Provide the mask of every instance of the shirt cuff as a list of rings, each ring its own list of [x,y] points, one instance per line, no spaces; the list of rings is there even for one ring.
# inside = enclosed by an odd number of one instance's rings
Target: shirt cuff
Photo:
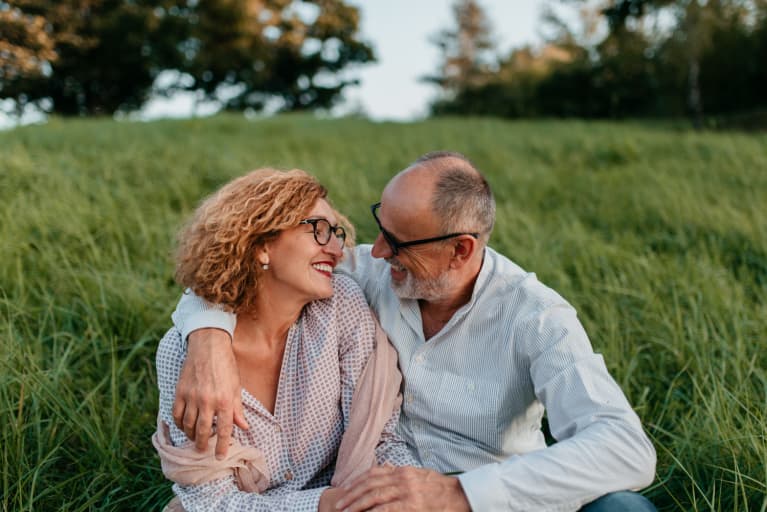
[[[473,511],[507,510],[509,505],[505,498],[499,468],[499,464],[492,463],[458,475],[458,478],[469,503]]]
[[[214,328],[224,330],[232,340],[236,321],[236,316],[222,311],[214,310],[209,310],[205,311],[200,311],[186,318],[181,331],[182,339],[186,344],[189,334],[196,330],[206,328]]]

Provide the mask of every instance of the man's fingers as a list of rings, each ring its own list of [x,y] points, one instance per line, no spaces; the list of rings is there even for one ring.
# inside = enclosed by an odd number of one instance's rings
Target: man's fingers
[[[233,412],[234,416],[234,421],[235,425],[244,430],[249,430],[249,425],[245,418],[242,404],[241,399],[239,393],[235,399],[234,404],[234,408]]]
[[[370,493],[376,495],[380,494],[380,489],[388,486],[392,486],[396,482],[391,476],[391,469],[387,468],[372,468],[352,482],[350,486],[343,485],[343,488],[349,491],[338,501],[337,508],[342,508],[347,507],[353,503],[358,506],[357,500]],[[357,509],[364,510],[364,507]]]
[[[186,406],[181,427],[188,438],[193,441],[196,439],[195,434],[197,419],[198,412],[196,407],[192,403],[188,403]]]
[[[374,507],[394,501],[398,496],[397,487],[388,485],[373,488],[349,504],[344,507],[344,512],[359,512],[366,511]]]
[[[216,452],[216,458],[220,460],[225,457],[229,447],[233,428],[232,423],[232,410],[225,410],[223,411],[219,411],[217,417],[217,440],[215,454]]]
[[[351,482],[343,486],[345,489],[357,488],[362,489],[374,479],[386,475],[391,474],[395,470],[393,466],[386,465],[382,466],[376,466],[370,469],[358,476]]]
[[[185,412],[185,401],[177,395],[173,405],[172,412],[172,416],[175,424],[179,429],[184,430],[183,423]]]
[[[208,441],[212,434],[213,410],[205,407],[198,410],[197,419],[195,429],[196,438],[194,439],[196,448],[200,451],[204,451],[207,447]]]

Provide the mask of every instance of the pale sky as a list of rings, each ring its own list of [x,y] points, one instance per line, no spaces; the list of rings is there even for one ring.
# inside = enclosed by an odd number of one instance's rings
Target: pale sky
[[[377,63],[363,67],[359,73],[362,82],[360,87],[350,88],[346,96],[352,105],[359,103],[370,116],[376,119],[399,119],[404,120],[426,115],[429,100],[438,92],[434,86],[419,82],[419,77],[436,72],[439,59],[439,51],[429,40],[430,36],[442,29],[454,26],[452,14],[452,0],[350,0],[351,4],[359,5],[362,19],[361,31],[363,38],[373,43],[378,59]],[[498,49],[505,54],[513,47],[540,42],[541,38],[537,32],[543,0],[478,0],[492,24]]]
[[[361,67],[352,73],[362,81],[360,86],[348,88],[345,93],[346,101],[336,110],[342,112],[359,107],[375,120],[410,120],[422,117],[427,113],[429,101],[436,96],[437,90],[434,86],[420,82],[418,78],[436,71],[440,53],[428,39],[441,29],[453,26],[452,9],[453,0],[347,0],[352,4],[359,6],[362,18],[361,29],[362,38],[373,44],[378,62]],[[512,47],[540,43],[541,37],[539,33],[541,10],[546,0],[479,0],[491,22],[498,49],[505,55]],[[144,119],[163,117],[187,117],[192,111],[193,96],[188,94],[169,99],[151,100],[137,117]],[[213,113],[216,107],[203,106],[196,112],[201,115]],[[0,115],[0,128],[10,123]]]

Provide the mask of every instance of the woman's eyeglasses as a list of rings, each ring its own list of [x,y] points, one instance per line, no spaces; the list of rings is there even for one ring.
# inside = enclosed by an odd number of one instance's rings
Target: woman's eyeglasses
[[[323,246],[328,244],[331,240],[331,236],[335,236],[343,247],[346,237],[346,233],[344,228],[338,225],[332,226],[328,220],[321,218],[317,218],[315,219],[306,219],[299,222],[299,224],[307,224],[312,226],[315,240],[318,244]]]

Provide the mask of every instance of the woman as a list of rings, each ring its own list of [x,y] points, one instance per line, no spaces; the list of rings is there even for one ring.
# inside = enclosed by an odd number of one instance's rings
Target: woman
[[[243,386],[242,401],[249,430],[233,429],[234,453],[223,463],[216,461],[212,450],[198,455],[186,435],[174,425],[171,412],[176,385],[185,356],[186,343],[174,327],[162,339],[157,354],[160,405],[158,433],[153,437],[167,476],[177,482],[173,488],[186,510],[333,510],[339,491],[329,486],[334,469],[346,476],[366,469],[372,464],[415,465],[415,461],[394,432],[398,417],[398,405],[393,397],[379,414],[379,427],[360,427],[351,403],[380,403],[370,392],[396,396],[399,382],[379,383],[381,357],[376,371],[371,366],[385,344],[376,342],[376,323],[359,288],[351,279],[331,273],[343,255],[343,243],[351,243],[352,230],[347,220],[329,205],[324,188],[312,177],[302,171],[282,172],[263,168],[230,182],[200,206],[190,224],[181,234],[177,259],[177,281],[212,303],[220,303],[238,314],[232,344]],[[360,438],[372,436],[369,461],[360,464]],[[397,356],[390,359],[383,374],[392,375]],[[371,412],[356,413],[367,423]]]

